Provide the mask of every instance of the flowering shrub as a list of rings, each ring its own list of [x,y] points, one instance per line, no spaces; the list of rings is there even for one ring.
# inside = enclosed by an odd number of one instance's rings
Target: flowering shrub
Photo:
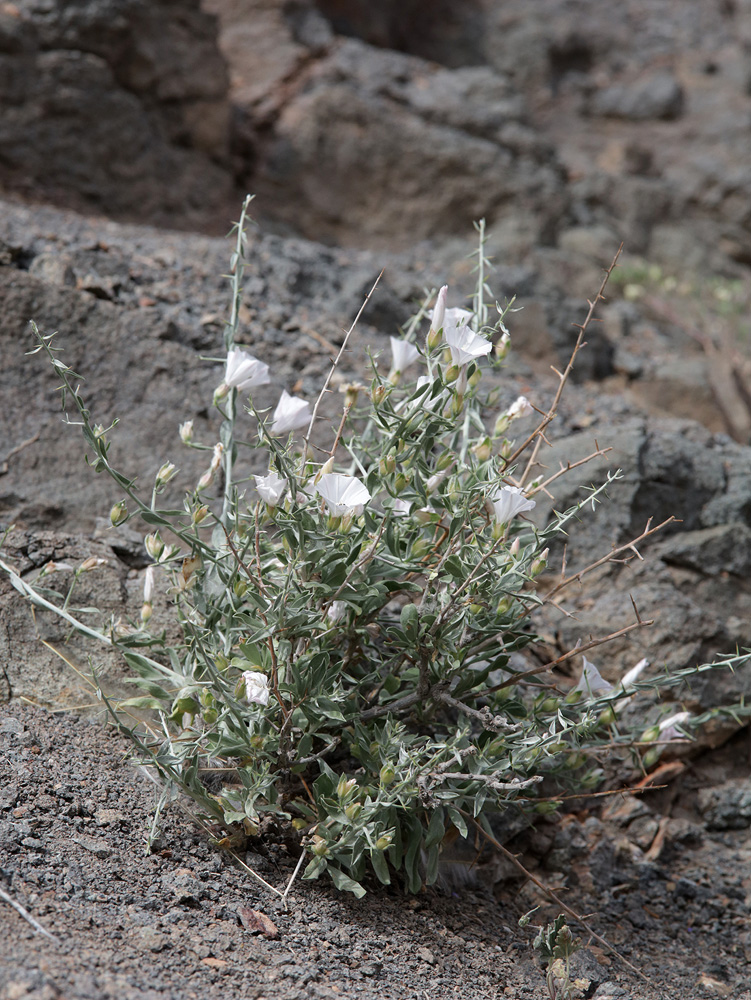
[[[192,420],[179,425],[182,443],[210,455],[205,473],[186,492],[183,510],[160,507],[160,495],[178,471],[165,462],[148,497],[109,463],[108,432],[94,425],[80,393],[78,377],[59,360],[51,337],[36,335],[62,380],[63,405],[72,401],[96,470],[113,476],[125,496],[110,512],[113,527],[138,518],[149,527],[144,545],[152,563],[145,575],[141,620],[98,631],[76,620],[67,601],[57,611],[76,627],[118,648],[136,674],[143,694],[119,705],[119,723],[165,781],[186,791],[216,825],[253,836],[280,824],[296,832],[309,857],[305,875],[311,879],[327,872],[337,887],[361,894],[369,870],[384,884],[399,872],[412,892],[436,878],[442,841],[450,826],[466,837],[473,822],[488,827],[488,813],[511,806],[549,812],[557,803],[539,787],[590,789],[601,779],[590,750],[635,738],[618,730],[618,713],[642,681],[643,662],[613,687],[587,659],[577,686],[568,692],[539,677],[550,665],[532,667],[519,654],[535,640],[529,617],[547,597],[537,586],[547,563],[549,541],[599,495],[607,483],[541,529],[528,520],[538,495],[559,476],[533,480],[539,447],[581,342],[581,335],[551,408],[538,411],[524,396],[498,413],[479,392],[484,371],[501,367],[511,344],[501,307],[489,308],[481,227],[477,289],[470,311],[447,307],[447,287],[439,291],[431,314],[423,308],[400,338],[391,338],[390,369],[374,363],[370,386],[349,385],[333,425],[318,415],[322,404],[283,393],[272,415],[256,409],[252,389],[270,382],[269,367],[236,343],[244,261],[246,201],[232,260],[232,311],[225,330],[226,365],[213,402],[222,420],[218,442],[195,442]],[[149,628],[155,591],[168,588],[181,639],[173,644]],[[249,478],[243,470],[241,444],[263,454],[268,472]],[[10,572],[14,584],[37,604],[51,605],[47,595]],[[126,723],[124,712],[135,709],[159,712],[159,722]],[[684,713],[663,728],[672,736],[689,721]],[[557,595],[570,580],[562,579],[547,595]],[[665,734],[655,722],[653,741]]]

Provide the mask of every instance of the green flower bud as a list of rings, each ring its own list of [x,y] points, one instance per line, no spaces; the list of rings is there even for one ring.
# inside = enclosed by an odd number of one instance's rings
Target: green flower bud
[[[329,854],[329,849],[327,843],[323,838],[316,834],[311,839],[311,849],[312,853],[319,857],[323,857]]]
[[[394,473],[396,465],[396,463],[394,455],[390,453],[379,460],[379,472],[382,477]]]
[[[125,522],[128,518],[128,510],[125,502],[122,500],[113,506],[110,512],[110,521],[113,526],[117,526]]]
[[[381,404],[385,398],[387,393],[387,389],[385,385],[379,384],[374,383],[371,389],[371,396],[373,403],[377,406]]]
[[[426,539],[418,539],[412,546],[410,550],[410,556],[415,559],[422,559],[430,553],[432,549],[432,543]]]
[[[354,778],[348,779],[343,775],[341,775],[337,786],[337,796],[341,799],[345,798],[353,788],[357,787],[357,780]]]
[[[345,809],[345,814],[350,821],[353,822],[358,818],[362,810],[362,804],[358,802],[351,802]]]
[[[164,551],[164,543],[158,531],[146,535],[144,542],[145,547],[148,554],[154,561],[158,562]]]
[[[382,766],[379,775],[380,784],[383,786],[387,786],[392,783],[395,778],[396,773],[395,770],[391,764],[387,763]]]
[[[612,725],[618,720],[613,706],[607,706],[601,713],[599,717],[599,721],[601,725]]]

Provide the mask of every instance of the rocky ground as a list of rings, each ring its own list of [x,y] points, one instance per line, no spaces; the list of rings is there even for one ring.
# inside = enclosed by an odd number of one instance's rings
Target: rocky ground
[[[295,882],[284,903],[245,871],[242,861],[280,891],[287,885],[297,860],[282,848],[260,842],[237,858],[222,850],[174,804],[163,814],[151,855],[144,852],[157,794],[151,782],[127,761],[128,749],[114,732],[87,718],[17,705],[4,710],[0,722],[0,830],[2,891],[22,906],[55,940],[38,933],[3,901],[2,1000],[202,998],[219,994],[231,1000],[363,997],[375,1000],[439,997],[546,997],[542,973],[533,961],[532,928],[519,929],[518,918],[538,904],[537,920],[553,918],[557,912],[531,883],[500,877],[486,857],[462,888],[431,889],[414,898],[376,887],[359,903],[325,885]],[[582,932],[586,947],[574,958],[573,970],[588,983],[582,995],[605,1000],[728,997],[747,1000],[751,944],[748,927],[749,815],[748,767],[751,745],[744,733],[720,756],[690,765],[667,789],[639,797],[620,795],[606,809],[584,809],[526,836],[523,860],[544,880],[555,884],[569,905],[591,915],[588,923],[648,978],[639,977]],[[734,773],[738,795],[725,794],[723,811],[697,813],[696,790]]]
[[[193,417],[199,437],[211,442],[217,428],[208,403],[219,378],[229,245],[213,235],[225,231],[249,187],[264,225],[253,238],[242,312],[243,341],[273,368],[268,403],[284,388],[311,397],[376,275],[387,268],[340,370],[341,382],[363,375],[368,347],[378,353],[428,290],[448,281],[454,306],[471,290],[471,221],[487,216],[497,298],[517,296],[511,361],[499,385],[501,405],[524,392],[544,409],[590,298],[622,239],[628,245],[550,435],[549,467],[610,445],[610,455],[563,481],[555,503],[561,508],[612,467],[625,471],[611,502],[569,539],[569,566],[635,535],[650,516],[682,519],[642,548],[645,561],[607,567],[571,600],[576,617],[544,615],[538,622],[544,659],[632,620],[631,597],[656,624],[609,646],[596,662],[613,679],[642,656],[677,669],[751,643],[751,403],[748,185],[751,8],[746,1],[685,4],[665,0],[508,2],[432,0],[366,4],[351,0],[74,0],[0,2],[0,345],[0,529],[14,523],[3,553],[29,578],[51,561],[105,560],[83,583],[82,599],[116,617],[137,607],[144,560],[139,538],[101,528],[117,493],[83,464],[78,433],[62,424],[54,374],[29,348],[28,320],[59,336],[65,360],[85,377],[85,395],[98,422],[120,418],[111,453],[127,473],[148,479],[169,458],[189,485],[204,469],[176,436],[179,422]],[[0,913],[0,998],[267,997],[545,997],[544,978],[518,917],[539,903],[538,919],[555,917],[558,909],[486,851],[462,881],[447,867],[444,883],[413,899],[376,887],[359,903],[321,885],[295,881],[285,905],[241,866],[245,862],[278,890],[287,885],[297,859],[282,846],[258,842],[239,859],[222,850],[175,803],[163,814],[153,854],[143,849],[158,792],[96,712],[88,687],[51,649],[66,641],[58,622],[30,612],[0,579]],[[573,802],[563,819],[505,840],[535,876],[559,888],[567,902],[650,979],[644,981],[578,926],[585,945],[574,966],[596,998],[751,997],[750,737],[741,718],[717,720],[656,773],[653,789]],[[670,698],[696,714],[750,698],[751,670],[707,674]],[[95,654],[108,690],[124,691],[122,665]],[[618,788],[635,787],[641,776],[624,767],[610,776]],[[9,901],[23,906],[56,940],[35,931]],[[93,648],[65,651],[83,674]]]

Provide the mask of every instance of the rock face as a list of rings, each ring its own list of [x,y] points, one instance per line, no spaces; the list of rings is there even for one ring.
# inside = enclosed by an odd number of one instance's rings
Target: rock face
[[[578,572],[594,559],[642,534],[650,518],[653,527],[672,516],[678,520],[636,546],[644,561],[632,556],[625,566],[620,560],[586,578],[570,593],[577,609],[574,620],[547,608],[543,627],[552,642],[566,649],[630,625],[636,620],[632,600],[643,618],[655,622],[607,645],[587,653],[613,682],[645,655],[655,667],[680,670],[750,645],[751,598],[749,544],[751,537],[751,450],[687,421],[648,421],[636,419],[608,433],[612,451],[561,480],[554,507],[563,511],[582,499],[589,484],[603,483],[608,470],[621,469],[622,478],[611,486],[595,513],[585,509],[565,540],[569,574]],[[747,699],[751,693],[751,669],[744,667],[734,673],[724,671],[696,676],[681,697],[697,712]],[[546,454],[545,463],[554,468],[562,461],[574,461],[592,452],[592,435],[583,433],[565,438]],[[544,522],[551,505],[540,503],[535,513]],[[551,566],[559,564],[563,541],[555,546]]]
[[[406,246],[440,233],[465,235],[474,220],[484,215],[526,230],[530,244],[550,241],[565,207],[562,172],[553,151],[528,124],[523,101],[509,79],[484,66],[450,70],[349,38],[331,46],[329,53],[287,86],[285,102],[267,129],[258,128],[254,137],[255,159],[250,182],[263,200],[275,205],[275,217],[318,241],[346,243],[366,239],[371,246]]]
[[[0,186],[116,217],[127,217],[163,225],[224,228],[234,190],[228,164],[230,118],[227,69],[216,44],[215,19],[200,9],[199,0],[65,0],[27,1],[0,5],[0,103],[4,107],[0,128]]]

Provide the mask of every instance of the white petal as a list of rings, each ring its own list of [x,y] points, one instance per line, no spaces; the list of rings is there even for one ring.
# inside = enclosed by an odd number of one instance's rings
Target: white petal
[[[446,299],[449,286],[445,285],[441,287],[438,293],[434,309],[430,312],[431,320],[431,329],[438,331],[443,328],[444,324],[446,309]]]
[[[536,505],[535,501],[526,497],[520,487],[504,486],[490,495],[489,499],[493,505],[495,518],[498,524],[505,524],[522,512],[533,509]]]
[[[267,365],[246,352],[239,349],[231,349],[227,355],[225,377],[224,382],[227,387],[245,390],[260,385],[269,383],[269,370]]]
[[[602,677],[597,667],[584,656],[582,656],[583,664],[582,673],[579,682],[573,690],[586,694],[594,695],[607,693],[613,690],[613,686]]]
[[[534,413],[534,409],[525,395],[520,395],[512,405],[507,409],[506,414],[511,420],[530,415]]]
[[[271,506],[275,506],[285,493],[288,485],[286,480],[279,476],[271,470],[266,477],[254,476],[256,490],[264,501]]]
[[[352,512],[370,500],[371,496],[364,484],[357,478],[334,473],[329,473],[322,476],[317,485],[316,490],[326,503],[330,512],[338,516]]]
[[[286,433],[307,426],[310,420],[310,403],[298,397],[291,396],[284,390],[274,413],[270,430],[272,434]]]
[[[415,345],[405,340],[398,339],[390,336],[392,359],[392,371],[397,372],[402,372],[419,357],[419,352]]]
[[[258,671],[244,671],[242,677],[245,683],[246,694],[246,698],[249,703],[256,703],[267,707],[269,700],[269,696],[268,679],[265,674]]]
[[[488,340],[475,333],[467,326],[463,326],[455,328],[444,328],[444,339],[450,351],[453,364],[458,365],[464,365],[480,357],[487,355],[492,350],[493,344]]]
[[[660,733],[665,737],[669,739],[675,738],[674,735],[666,736],[666,733],[671,730],[679,737],[681,735],[676,733],[675,726],[684,725],[691,717],[691,713],[684,711],[675,714],[666,719],[662,720],[659,724]]]
[[[155,573],[154,566],[149,565],[146,570],[144,580],[144,592],[143,597],[144,603],[151,603],[152,601],[154,589],[154,575]]]
[[[621,681],[621,685],[624,690],[626,690],[632,685],[633,685],[644,670],[649,667],[650,663],[646,658],[642,658],[639,662],[624,675]]]

